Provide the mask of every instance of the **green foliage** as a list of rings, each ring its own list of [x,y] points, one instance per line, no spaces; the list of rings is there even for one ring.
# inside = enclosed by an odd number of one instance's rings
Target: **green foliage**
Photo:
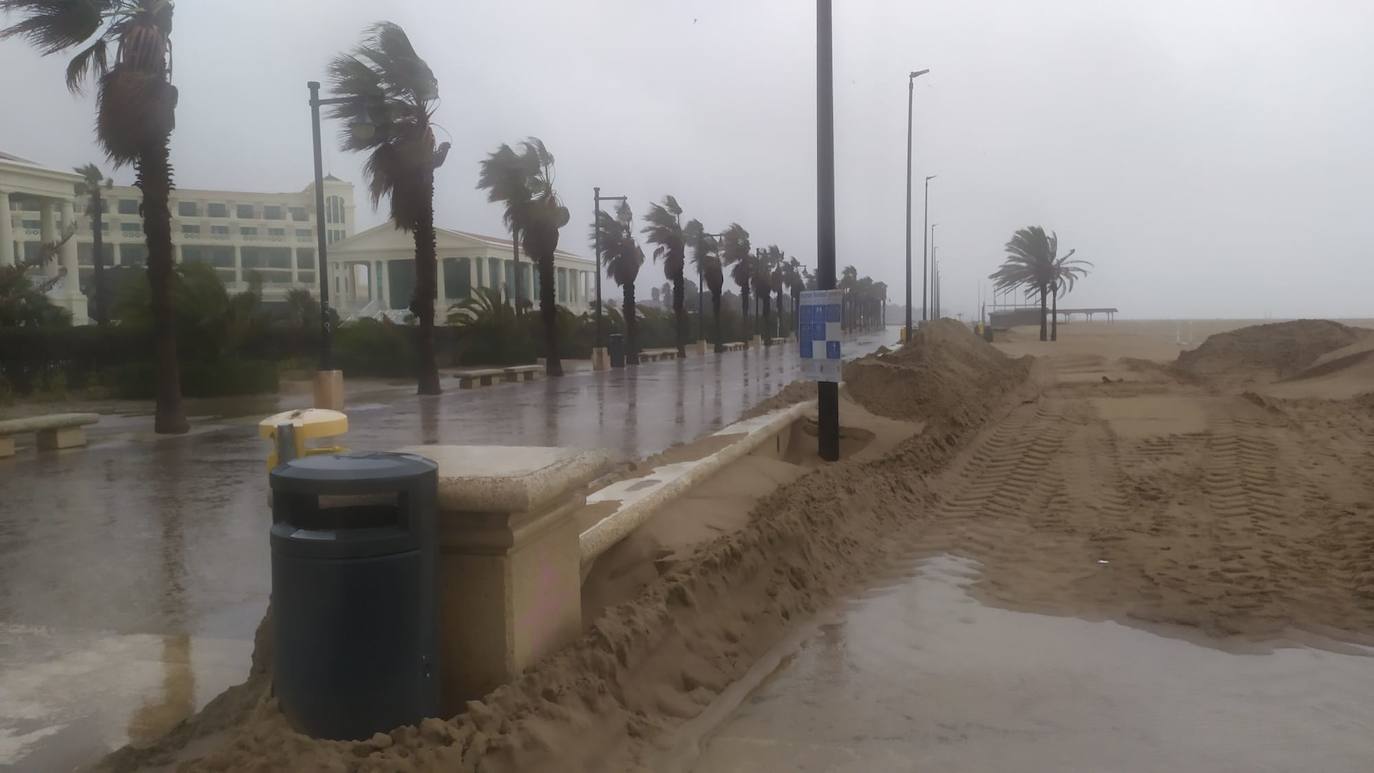
[[[230,296],[218,274],[207,263],[189,262],[176,265],[173,277],[173,301],[178,349],[183,360],[217,359],[239,351],[250,341],[266,337],[271,325],[271,317],[261,304],[261,284],[256,275],[251,275],[249,291]],[[127,327],[150,331],[153,323],[148,282],[134,282],[124,286],[115,301],[115,316]]]
[[[416,328],[372,319],[362,319],[343,324],[335,331],[334,354],[337,366],[348,376],[401,377],[414,377],[416,368],[414,341]]]
[[[209,398],[274,393],[279,387],[277,363],[263,361],[226,358],[212,361],[193,361],[181,363],[179,370],[183,396],[197,398]],[[116,367],[107,373],[106,381],[114,397],[125,399],[152,399],[156,394],[156,365],[151,362],[136,362]]]
[[[70,313],[52,303],[42,291],[35,287],[22,266],[0,266],[0,328],[17,327],[68,327],[72,324]]]
[[[451,307],[448,317],[455,343],[457,361],[463,365],[509,365],[534,363],[536,355],[535,340],[540,337],[530,324],[535,318],[531,315],[518,316],[512,305],[504,301],[499,291],[491,288],[475,288],[472,296]]]

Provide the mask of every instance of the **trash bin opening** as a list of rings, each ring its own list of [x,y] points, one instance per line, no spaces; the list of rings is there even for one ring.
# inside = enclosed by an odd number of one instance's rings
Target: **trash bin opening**
[[[285,497],[288,501],[284,512],[289,513],[289,523],[297,528],[309,531],[328,531],[396,527],[404,530],[409,528],[406,495],[402,492],[387,493],[352,496],[277,493],[277,497]]]

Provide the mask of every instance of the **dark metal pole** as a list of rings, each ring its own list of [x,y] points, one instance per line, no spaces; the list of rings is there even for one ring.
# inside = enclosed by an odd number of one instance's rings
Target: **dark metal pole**
[[[334,371],[332,352],[332,331],[329,316],[329,287],[324,195],[319,91],[321,84],[311,80],[308,84],[310,93],[314,162],[317,245],[317,269],[319,273],[321,321],[320,371]]]
[[[928,265],[927,240],[926,234],[929,230],[929,182],[932,178],[928,176],[925,181],[924,206],[923,245],[923,268],[922,283],[923,287],[922,298],[923,309],[922,316],[923,321],[928,319],[927,311],[928,277],[929,270]]]
[[[601,348],[606,347],[602,304],[601,275],[602,271],[600,237],[600,187],[594,187],[594,233],[596,269],[595,273],[596,317],[596,347]]]
[[[910,341],[912,330],[912,265],[911,242],[911,205],[912,155],[912,132],[914,101],[914,74],[908,78],[908,123],[907,146],[906,191],[906,230],[905,234],[906,306],[904,341]]]
[[[822,290],[834,290],[836,283],[835,269],[836,251],[835,235],[833,81],[832,36],[832,0],[817,0],[817,88],[818,250],[818,287]],[[818,385],[818,454],[825,461],[837,461],[839,456],[838,383],[821,381]]]

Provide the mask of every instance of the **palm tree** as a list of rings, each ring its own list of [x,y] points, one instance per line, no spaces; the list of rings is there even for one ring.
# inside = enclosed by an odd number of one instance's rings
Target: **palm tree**
[[[776,296],[776,329],[769,329],[769,335],[781,332],[783,324],[783,300],[786,287],[786,280],[787,260],[785,254],[775,245],[771,245],[768,249],[768,260],[771,265],[770,280],[770,288]]]
[[[645,259],[644,253],[633,238],[633,213],[627,202],[621,202],[617,207],[614,218],[607,212],[599,212],[598,221],[594,228],[600,230],[600,242],[603,246],[602,254],[607,276],[623,288],[622,315],[625,327],[625,355],[627,364],[638,364],[638,342],[636,328],[636,309],[635,283],[640,269]],[[594,229],[593,240],[597,236]]]
[[[557,322],[558,312],[556,292],[555,255],[559,241],[559,230],[570,221],[570,211],[562,205],[553,186],[555,160],[542,141],[535,137],[529,137],[522,145],[524,154],[534,160],[528,163],[536,172],[529,182],[531,194],[529,205],[523,212],[520,227],[525,252],[538,264],[541,320],[545,335],[546,375],[552,377],[564,375],[558,350]]]
[[[805,270],[800,262],[794,258],[788,261],[786,276],[786,282],[792,301],[792,322],[791,329],[794,334],[799,332],[799,311],[801,294],[806,288]]]
[[[715,352],[723,352],[723,343],[720,313],[721,294],[723,289],[724,275],[719,250],[719,244],[714,237],[705,233],[704,227],[699,220],[693,219],[685,227],[685,234],[692,247],[692,263],[698,270],[710,293],[715,326]]]
[[[512,237],[512,246],[515,280],[514,294],[518,312],[522,300],[519,239],[523,208],[528,207],[531,199],[530,181],[538,175],[539,170],[532,165],[536,158],[530,154],[519,155],[508,145],[504,143],[481,162],[479,180],[477,187],[488,191],[488,200],[493,203],[500,202],[505,204],[503,220]]]
[[[685,346],[687,322],[685,306],[685,280],[684,276],[686,239],[679,219],[683,211],[675,198],[670,195],[665,197],[662,204],[652,204],[649,212],[643,219],[649,224],[643,229],[648,241],[656,245],[653,255],[655,261],[663,260],[665,275],[672,284],[673,305],[676,322],[675,329],[676,346],[680,359],[686,356]]]
[[[1039,294],[1041,307],[1040,322],[1040,341],[1048,340],[1049,295],[1053,292],[1057,295],[1062,287],[1066,290],[1087,272],[1082,266],[1090,264],[1080,260],[1071,260],[1072,251],[1061,258],[1057,256],[1057,233],[1048,233],[1038,225],[1017,230],[1006,246],[1007,256],[1000,268],[990,276],[999,291],[1025,287],[1029,287]]]
[[[148,253],[147,262],[157,368],[155,432],[165,434],[185,433],[189,428],[182,407],[173,311],[173,254],[169,202],[171,187],[169,140],[174,124],[177,90],[171,83],[170,47],[173,11],[172,0],[102,0],[98,2],[74,2],[70,0],[0,0],[0,10],[22,16],[19,21],[0,31],[0,39],[23,36],[45,56],[84,45],[70,62],[66,72],[67,87],[76,94],[88,76],[98,79],[96,133],[110,160],[117,166],[133,163],[137,171],[136,185],[143,192],[142,213]],[[115,62],[111,65],[108,55],[111,44],[116,46]]]
[[[761,314],[758,320],[762,324],[756,331],[762,339],[765,346],[771,346],[771,316],[770,312],[771,300],[773,267],[772,258],[777,250],[775,245],[767,249],[760,249],[756,251],[753,267],[754,273],[751,282],[754,291],[756,306],[761,306]]]
[[[856,266],[850,265],[842,269],[840,280],[838,284],[838,288],[846,291],[843,303],[842,328],[847,331],[853,329],[853,294],[857,286],[858,278]]]
[[[737,223],[732,223],[725,231],[722,239],[721,256],[723,265],[730,266],[731,278],[739,288],[742,307],[742,321],[744,325],[744,339],[748,339],[748,316],[751,283],[753,274],[753,260],[749,232]]]
[[[1065,295],[1073,289],[1078,279],[1085,277],[1093,263],[1079,259],[1071,259],[1077,250],[1072,249],[1062,257],[1056,258],[1053,263],[1054,275],[1052,294],[1051,331],[1051,341],[1057,341],[1057,301],[1060,296]]]
[[[386,21],[370,27],[362,44],[353,53],[337,56],[329,67],[335,93],[348,100],[334,106],[332,115],[346,122],[341,144],[344,150],[370,153],[364,169],[374,207],[385,197],[389,197],[391,218],[397,229],[411,232],[415,246],[416,282],[409,309],[417,317],[418,394],[437,395],[441,390],[435,359],[433,333],[438,283],[438,267],[433,202],[435,170],[443,164],[451,144],[437,145],[431,125],[438,81],[425,61],[418,56],[402,27]]]
[[[102,228],[104,205],[102,191],[112,188],[114,180],[106,177],[96,164],[89,163],[81,167],[76,167],[74,171],[83,178],[76,186],[76,195],[86,200],[86,213],[91,219],[93,243],[93,282],[91,293],[94,318],[99,326],[108,326],[108,314],[103,282],[104,277],[103,235]]]

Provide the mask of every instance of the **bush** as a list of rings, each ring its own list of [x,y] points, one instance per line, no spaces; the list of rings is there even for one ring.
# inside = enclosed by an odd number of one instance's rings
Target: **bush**
[[[336,366],[344,371],[345,375],[381,377],[415,377],[416,361],[414,342],[415,329],[385,321],[363,319],[343,324],[334,333],[334,353]]]
[[[215,361],[183,362],[180,369],[182,396],[193,398],[209,398],[268,393],[275,392],[279,385],[276,363],[253,360],[223,359]],[[115,397],[126,399],[153,399],[156,394],[156,365],[151,362],[137,362],[116,367],[107,373],[107,381]]]

